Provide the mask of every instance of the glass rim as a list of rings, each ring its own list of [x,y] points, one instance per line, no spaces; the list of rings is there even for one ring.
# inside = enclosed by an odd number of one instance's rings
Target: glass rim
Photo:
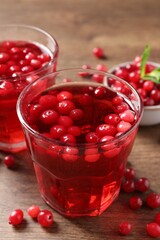
[[[51,59],[51,60],[42,67],[40,69],[36,69],[28,73],[21,73],[16,75],[18,76],[12,77],[13,76],[7,77],[3,77],[1,80],[0,78],[0,82],[5,80],[9,80],[8,81],[23,77],[25,77],[29,76],[33,74],[38,74],[42,72],[52,65],[57,59],[58,52],[59,50],[59,46],[57,40],[50,34],[46,31],[38,27],[32,25],[22,24],[0,24],[0,29],[5,28],[18,28],[25,29],[23,28],[29,29],[42,33],[43,35],[48,37],[55,45],[55,50]]]
[[[143,112],[143,103],[139,95],[135,89],[129,83],[122,79],[110,73],[102,71],[97,70],[92,68],[88,69],[78,68],[68,68],[64,69],[61,69],[55,72],[50,73],[43,76],[37,79],[31,83],[29,84],[23,89],[18,98],[16,106],[17,114],[22,125],[28,131],[39,139],[44,140],[53,144],[61,145],[65,147],[84,147],[82,146],[89,147],[87,148],[94,147],[92,148],[103,146],[104,144],[115,143],[118,141],[123,141],[124,138],[129,136],[131,132],[135,130],[138,126],[141,120]],[[136,122],[132,125],[130,129],[125,132],[120,134],[120,135],[113,138],[113,139],[102,142],[92,143],[68,143],[66,144],[58,140],[47,137],[30,127],[28,123],[25,120],[22,113],[21,112],[21,107],[23,99],[27,94],[32,86],[38,82],[43,80],[44,78],[59,74],[62,72],[66,72],[67,71],[79,71],[96,72],[115,79],[127,85],[137,97],[139,105],[139,111],[138,113]],[[100,86],[104,86],[102,83],[98,83]],[[70,82],[71,85],[74,82]],[[61,84],[57,84],[58,87]],[[110,89],[113,91],[115,90]]]

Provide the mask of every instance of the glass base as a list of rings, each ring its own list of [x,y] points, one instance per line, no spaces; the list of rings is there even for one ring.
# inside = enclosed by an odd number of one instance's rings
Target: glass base
[[[4,143],[0,142],[0,150],[12,153],[16,153],[21,151],[25,149],[26,149],[26,143],[24,140],[23,142],[15,143]]]
[[[41,193],[41,196],[42,198],[46,203],[47,204],[56,211],[62,215],[68,217],[72,218],[79,217],[89,216],[93,217],[101,215],[112,203],[118,196],[119,194],[119,190],[117,190],[114,195],[113,194],[112,198],[110,198],[102,205],[101,205],[99,209],[93,209],[85,210],[82,212],[71,212],[68,210],[65,211],[63,208],[63,210],[58,207],[60,206],[53,205],[45,195]]]

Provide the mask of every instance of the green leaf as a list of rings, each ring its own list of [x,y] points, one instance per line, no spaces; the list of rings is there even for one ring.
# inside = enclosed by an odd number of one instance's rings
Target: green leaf
[[[160,67],[159,67],[155,69],[154,70],[147,74],[143,77],[143,80],[149,80],[154,82],[160,84]]]
[[[143,53],[142,56],[140,68],[140,74],[141,78],[144,78],[145,74],[145,66],[148,58],[150,54],[150,47],[148,44],[145,48]]]

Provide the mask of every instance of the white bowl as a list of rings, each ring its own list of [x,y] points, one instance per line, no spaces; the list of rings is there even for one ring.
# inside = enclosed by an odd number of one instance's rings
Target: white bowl
[[[152,106],[144,106],[144,109],[142,118],[140,124],[142,126],[149,126],[153,125],[160,124],[160,105],[156,105]],[[109,69],[108,72],[113,74],[118,68],[124,67],[129,64],[130,64],[134,63],[130,61],[126,62],[125,62],[112,67],[112,68]],[[146,62],[149,63],[157,67],[160,67],[160,64],[148,61]]]

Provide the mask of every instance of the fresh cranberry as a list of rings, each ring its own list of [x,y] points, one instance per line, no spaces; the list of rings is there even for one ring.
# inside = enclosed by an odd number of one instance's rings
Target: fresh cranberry
[[[78,160],[78,152],[79,152],[77,148],[75,147],[65,147],[62,154],[62,158],[67,162],[74,162]]]
[[[74,121],[78,121],[82,119],[84,115],[84,113],[82,109],[74,109],[70,112],[70,116]]]
[[[151,222],[146,225],[146,230],[149,236],[156,238],[156,237],[160,237],[160,225],[154,222]]]
[[[124,172],[124,177],[127,179],[133,179],[135,176],[135,170],[132,168],[126,168]]]
[[[105,116],[104,122],[107,124],[111,124],[115,126],[119,123],[120,119],[119,115],[117,114],[109,114]]]
[[[95,57],[100,58],[104,58],[105,54],[104,56],[104,52],[103,49],[99,47],[95,47],[93,50],[93,53]]]
[[[38,215],[37,219],[39,224],[43,227],[48,227],[52,225],[54,220],[53,217],[53,215],[51,211],[47,210],[42,210]]]
[[[125,110],[124,112],[120,113],[120,116],[121,120],[125,121],[126,122],[133,123],[135,119],[135,113],[131,110]]]
[[[10,58],[10,55],[9,54],[4,52],[0,52],[0,64],[6,63]]]
[[[58,125],[61,125],[67,128],[71,127],[73,125],[73,121],[71,117],[67,116],[60,116],[58,120]]]
[[[160,102],[160,90],[156,89],[153,89],[150,93],[150,98],[151,98],[156,102],[154,103],[159,104]]]
[[[124,132],[128,131],[131,127],[132,126],[129,122],[121,121],[117,124],[116,130],[117,129],[118,132]]]
[[[114,126],[110,124],[102,124],[98,126],[97,125],[96,131],[97,135],[101,137],[103,137],[107,135],[112,136],[114,136],[116,134],[116,130],[115,126]]]
[[[138,196],[134,196],[130,198],[129,201],[129,206],[133,209],[135,210],[141,208],[141,207],[143,203],[142,199]]]
[[[74,108],[75,110],[75,105],[72,101],[68,100],[64,100],[60,102],[59,102],[57,106],[57,109],[60,114],[65,114],[63,115],[69,114]]]
[[[93,73],[92,80],[99,83],[103,83],[104,76],[102,74],[96,73],[94,75]]]
[[[134,192],[135,188],[135,184],[133,180],[124,180],[122,183],[122,188],[124,192],[129,193]]]
[[[88,106],[92,104],[93,103],[93,99],[92,96],[88,95],[90,94],[84,93],[86,94],[83,94],[79,100],[80,105],[86,107],[84,106]]]
[[[125,221],[123,222],[121,222],[119,226],[119,233],[123,235],[127,235],[131,233],[132,231],[132,226],[129,222]]]
[[[35,205],[31,205],[33,206],[30,206],[27,210],[28,215],[33,218],[37,218],[38,214],[40,213],[40,209],[39,206]]]
[[[137,179],[135,183],[135,189],[141,192],[145,192],[149,190],[150,186],[149,180],[146,178],[142,177],[142,178]]]
[[[53,110],[49,109],[51,110],[47,110],[42,113],[40,117],[41,120],[44,124],[49,125],[57,123],[59,116],[57,112]]]
[[[98,71],[102,71],[107,72],[107,67],[103,64],[98,64],[96,67],[96,68]]]
[[[99,99],[101,99],[105,98],[107,92],[105,87],[101,86],[99,87],[97,87],[94,92],[94,96]]]
[[[64,126],[58,125],[53,125],[55,126],[51,127],[50,132],[51,136],[55,139],[60,139],[66,132],[66,128]]]
[[[77,126],[73,126],[75,125],[68,127],[68,133],[74,136],[80,136],[81,134],[81,128]]]
[[[160,212],[159,212],[155,215],[154,220],[154,221],[160,225]]]
[[[66,135],[61,136],[60,141],[64,142],[65,143],[76,143],[76,139],[74,135],[73,137],[73,135],[68,133],[69,134],[64,134]]]
[[[115,106],[121,105],[123,102],[123,98],[119,96],[117,96],[112,99],[112,104]]]
[[[114,107],[114,110],[116,114],[123,113],[125,111],[129,109],[129,107],[127,103],[123,102],[121,102],[123,103]]]
[[[131,82],[135,83],[139,82],[140,78],[140,74],[139,71],[135,71],[130,73],[129,72],[128,81]]]
[[[20,224],[23,220],[23,215],[24,217],[23,211],[21,209],[17,209],[13,211],[9,217],[9,221],[8,219],[9,224],[16,225]]]
[[[15,159],[13,155],[8,155],[4,157],[3,161],[5,165],[9,168],[13,167],[15,164]]]
[[[79,74],[78,75],[85,78],[85,77],[89,77],[90,75],[90,73],[86,71],[81,71],[77,73]],[[86,64],[85,63],[82,67],[82,69],[87,70],[87,69],[91,69],[91,66]]]
[[[128,71],[124,68],[120,68],[116,70],[115,74],[116,76],[125,80],[128,81],[128,77],[129,77]]]
[[[61,92],[57,94],[57,98],[59,102],[60,102],[64,100],[72,100],[73,96],[72,93],[71,93],[67,91],[61,91]]]
[[[55,96],[51,95],[44,95],[39,98],[39,103],[43,109],[47,110],[48,109],[56,109],[58,102],[57,98]]]
[[[155,208],[156,208],[160,207],[160,194],[154,193],[156,192],[152,192],[148,194],[146,198],[146,204],[150,207],[154,209]]]
[[[143,85],[143,89],[148,92],[152,91],[154,88],[154,83],[148,80],[147,80],[145,81],[144,81]]]
[[[96,143],[100,140],[99,139],[98,135],[94,132],[89,132],[88,134],[87,132],[85,139],[86,137],[86,142],[91,143]]]

